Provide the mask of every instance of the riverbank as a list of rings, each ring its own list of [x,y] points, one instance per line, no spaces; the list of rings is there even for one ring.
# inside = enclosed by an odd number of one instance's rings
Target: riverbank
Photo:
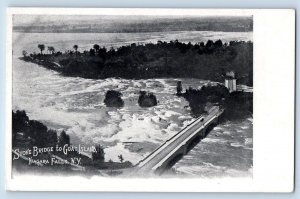
[[[223,118],[225,120],[232,120],[230,121],[245,119],[252,116],[253,112],[253,93],[251,92],[236,91],[230,93],[226,87],[220,84],[215,84],[217,85],[204,86],[200,89],[194,89],[192,88],[186,89],[185,93],[178,94],[185,98],[189,103],[191,110],[191,114],[195,117],[199,117],[199,116],[207,113],[213,105],[217,105],[223,107],[225,110]]]

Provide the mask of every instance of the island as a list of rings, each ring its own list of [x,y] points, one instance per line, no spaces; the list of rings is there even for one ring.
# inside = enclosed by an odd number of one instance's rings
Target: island
[[[223,82],[226,71],[236,71],[238,84],[253,86],[253,42],[237,41],[223,42],[220,40],[215,41],[209,40],[205,43],[201,42],[193,44],[191,43],[183,43],[176,40],[168,42],[159,40],[156,44],[152,43],[140,44],[133,43],[130,45],[107,49],[106,47],[102,47],[98,44],[94,44],[90,50],[86,50],[82,52],[78,51],[79,46],[75,43],[72,49],[68,50],[63,53],[55,50],[54,46],[48,46],[46,54],[45,51],[46,47],[43,43],[38,45],[39,53],[29,53],[24,49],[22,60],[38,64],[49,69],[57,71],[65,76],[79,77],[95,79],[103,79],[112,77],[130,79],[165,78],[194,78],[203,79],[220,82]]]

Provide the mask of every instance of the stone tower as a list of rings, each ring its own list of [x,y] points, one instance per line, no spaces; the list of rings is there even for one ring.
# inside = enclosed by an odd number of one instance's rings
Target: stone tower
[[[236,83],[235,72],[233,71],[229,71],[231,72],[227,72],[225,78],[225,86],[229,91],[230,93],[235,91],[237,90]]]

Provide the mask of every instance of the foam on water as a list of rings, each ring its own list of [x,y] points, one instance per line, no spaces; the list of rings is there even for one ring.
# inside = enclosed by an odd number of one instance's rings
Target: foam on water
[[[62,77],[57,73],[27,62],[25,67],[22,61],[14,57],[14,81],[13,104],[13,109],[23,109],[27,111],[30,118],[46,122],[49,127],[58,129],[63,126],[75,144],[95,145],[99,143],[107,147],[112,147],[116,146],[118,142],[142,142],[149,141],[160,144],[190,122],[191,118],[189,111],[181,108],[188,104],[184,99],[175,97],[176,87],[176,81],[165,79],[131,80],[109,78],[104,80],[95,80],[79,78]],[[112,89],[122,92],[125,103],[124,107],[120,109],[108,108],[103,103],[105,91]],[[140,89],[156,93],[159,102],[158,106],[150,108],[142,108],[138,106],[137,100]],[[188,84],[198,84],[200,80],[195,79]],[[28,69],[32,73],[25,73]],[[113,158],[107,153],[108,158]]]
[[[124,159],[124,161],[129,161],[134,164],[138,163],[139,160],[143,158],[144,157],[140,154],[133,153],[126,149],[122,143],[119,143],[114,146],[104,149],[105,155],[105,161],[107,161],[111,160],[115,162],[119,162],[120,161],[118,157],[121,154]]]

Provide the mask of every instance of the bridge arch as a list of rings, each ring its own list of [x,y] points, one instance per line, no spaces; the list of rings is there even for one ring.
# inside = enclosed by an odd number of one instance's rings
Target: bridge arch
[[[176,154],[176,156],[172,157],[168,162],[165,167],[165,170],[169,169],[173,166],[181,159],[183,159],[181,158],[185,155],[183,151],[180,153]]]
[[[186,146],[185,154],[186,154],[198,144],[203,138],[204,137],[200,134],[201,132],[196,135],[198,136],[196,136],[187,143]]]
[[[204,137],[206,137],[210,132],[217,124],[217,122],[213,122],[208,126],[207,126],[205,130]]]

